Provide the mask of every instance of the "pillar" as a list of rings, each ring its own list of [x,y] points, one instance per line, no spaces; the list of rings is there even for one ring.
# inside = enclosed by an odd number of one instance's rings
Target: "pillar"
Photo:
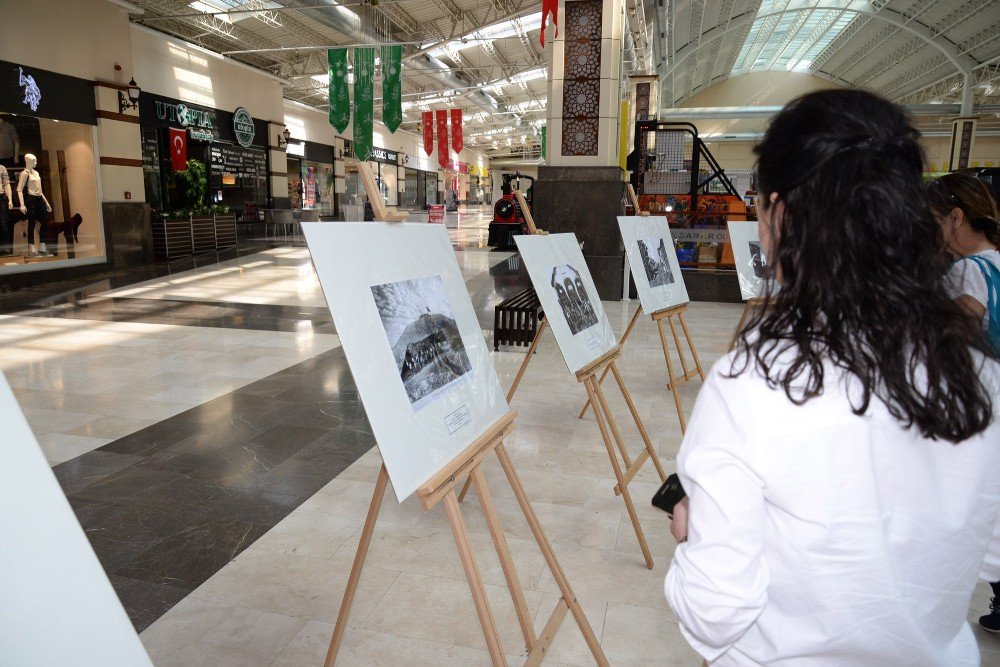
[[[553,233],[574,232],[584,244],[583,251],[602,300],[621,298],[624,256],[615,217],[623,213],[624,173],[619,164],[619,113],[622,91],[620,76],[622,53],[623,5],[621,0],[559,0],[558,37],[547,42],[546,50],[549,63],[546,164],[540,167],[534,191],[534,216],[539,227]]]
[[[268,138],[269,160],[270,165],[269,182],[273,204],[275,209],[290,209],[291,203],[288,194],[288,178],[287,155],[284,147],[279,146],[279,139],[284,140],[283,133],[286,127],[284,123],[278,123],[268,121]]]

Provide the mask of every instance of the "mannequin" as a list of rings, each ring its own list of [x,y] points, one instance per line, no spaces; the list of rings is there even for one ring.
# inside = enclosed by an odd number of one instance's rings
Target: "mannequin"
[[[0,117],[0,164],[11,167],[17,164],[20,149],[19,138],[15,126]]]
[[[7,214],[9,205],[12,203],[12,198],[9,174],[5,166],[0,163],[0,257],[5,257],[13,254],[13,242],[11,230],[8,225]]]
[[[48,213],[52,212],[52,208],[42,192],[40,175],[35,168],[37,164],[37,158],[31,153],[24,155],[25,163],[25,168],[21,173],[18,180],[17,190],[21,213],[27,215],[27,234],[29,246],[28,257],[50,257],[54,256],[47,248],[45,240],[48,220]],[[34,238],[35,222],[39,222],[39,250],[35,251]]]

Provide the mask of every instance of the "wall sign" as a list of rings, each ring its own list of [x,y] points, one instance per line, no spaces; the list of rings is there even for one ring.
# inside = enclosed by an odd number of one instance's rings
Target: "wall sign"
[[[11,62],[0,61],[0,111],[44,118],[96,125],[96,108],[93,82]]]
[[[233,126],[236,139],[239,144],[244,147],[248,147],[253,144],[255,134],[255,130],[253,118],[247,110],[242,107],[238,107],[235,111],[233,117]]]
[[[398,154],[397,152],[377,147],[373,147],[371,153],[370,159],[380,162],[397,165],[398,161]]]
[[[243,145],[242,141],[250,137],[246,146],[253,145],[264,148],[263,143],[267,136],[267,125],[265,121],[255,119],[244,109],[246,116],[237,121],[237,115],[242,107],[231,113],[149,93],[143,92],[140,98],[140,121],[143,128],[182,128],[187,130],[189,139],[207,142],[220,141]],[[237,128],[243,139],[237,133]]]

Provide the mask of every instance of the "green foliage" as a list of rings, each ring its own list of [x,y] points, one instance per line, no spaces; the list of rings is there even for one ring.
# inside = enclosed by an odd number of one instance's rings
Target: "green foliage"
[[[175,172],[173,177],[181,203],[180,210],[176,212],[184,217],[192,214],[197,215],[206,213],[207,208],[204,203],[208,187],[207,173],[205,165],[199,160],[191,159],[186,162],[187,170]]]

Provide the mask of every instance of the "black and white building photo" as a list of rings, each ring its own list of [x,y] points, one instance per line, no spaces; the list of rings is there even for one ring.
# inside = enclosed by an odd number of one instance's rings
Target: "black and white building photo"
[[[416,410],[433,401],[433,395],[470,372],[472,368],[440,275],[372,286],[371,290],[403,384],[410,402]]]
[[[656,287],[673,284],[674,278],[668,258],[665,240],[661,238],[649,238],[637,240],[640,255],[650,287]]]
[[[750,241],[749,244],[751,259],[751,263],[755,277],[759,279],[766,279],[769,275],[769,269],[766,258],[764,254],[760,243],[755,241]]]
[[[571,331],[574,335],[597,324],[599,319],[587,293],[579,272],[569,264],[553,267],[550,282],[555,291],[558,301]]]

